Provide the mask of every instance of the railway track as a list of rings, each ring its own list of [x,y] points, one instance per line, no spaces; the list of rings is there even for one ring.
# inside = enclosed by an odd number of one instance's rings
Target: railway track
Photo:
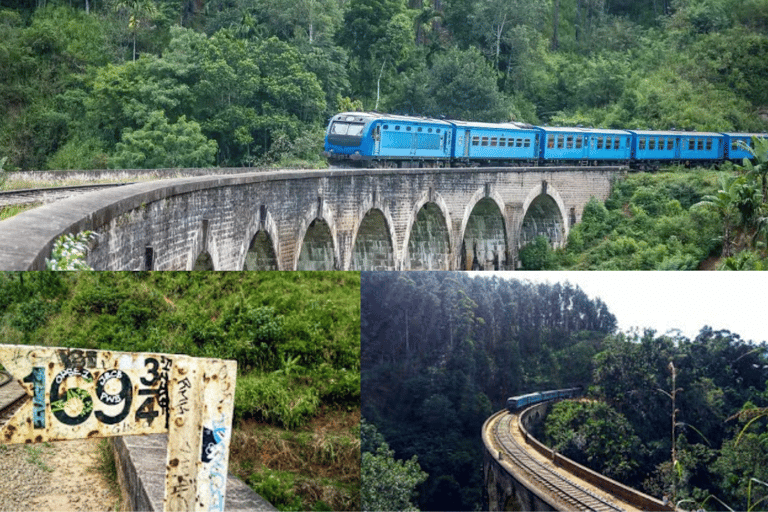
[[[130,183],[115,183],[111,184],[95,184],[44,188],[4,191],[0,191],[0,207],[41,203],[48,203],[62,199],[95,191],[125,185]]]
[[[7,422],[31,397],[16,382],[11,375],[4,371],[0,371],[0,428],[2,428]]]
[[[505,459],[510,461],[527,475],[531,481],[549,495],[565,505],[568,510],[593,511],[619,511],[623,509],[561,475],[550,466],[541,462],[528,453],[528,449],[517,441],[512,434],[512,429],[517,428],[515,415],[503,413],[493,426],[493,435],[497,444],[503,449]]]

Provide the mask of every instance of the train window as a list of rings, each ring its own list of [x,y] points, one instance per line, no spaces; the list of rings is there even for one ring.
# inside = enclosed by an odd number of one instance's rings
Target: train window
[[[437,128],[436,133],[440,134],[438,133],[441,133],[441,131],[442,130],[438,129]]]
[[[384,130],[388,130],[389,128],[389,126],[388,125],[384,125],[383,128]]]
[[[697,144],[697,149],[700,151],[704,149],[703,139],[698,139]]]
[[[480,140],[479,136],[473,136],[472,141],[472,145],[474,146],[478,146],[480,141]]]
[[[731,143],[731,150],[733,151],[738,150],[738,141],[735,139],[733,139]]]
[[[651,150],[655,150],[656,148],[656,139],[652,137],[652,138],[649,139],[648,144],[648,149]]]
[[[524,147],[528,148],[529,147],[531,146],[531,140],[529,139],[525,139],[524,142]]]
[[[518,138],[516,141],[516,147],[523,147],[524,141],[522,138]]]
[[[557,145],[558,149],[563,149],[564,145],[564,137],[565,136],[562,135],[558,136]]]
[[[547,146],[549,149],[553,149],[554,147],[554,135],[549,135],[547,139]]]
[[[363,133],[364,124],[354,123],[334,122],[331,127],[331,133],[337,135],[348,135],[357,136]]]
[[[481,141],[481,145],[484,146],[488,146],[489,138],[487,137],[482,137]]]
[[[406,131],[411,131],[411,127],[409,126],[407,126],[406,129]]]
[[[424,131],[423,130],[422,127],[418,127],[417,131],[420,132]]]
[[[573,149],[574,145],[574,137],[572,136],[568,136],[566,142],[566,148],[569,149]]]
[[[706,142],[706,150],[711,152],[713,144],[712,139],[707,139]]]
[[[583,145],[583,137],[580,135],[576,137],[575,144],[576,149],[582,149]]]
[[[672,150],[674,149],[674,140],[672,139],[668,139],[667,142],[667,150],[671,151]]]
[[[599,150],[603,149],[603,137],[597,137],[597,144],[596,148]]]
[[[646,138],[644,137],[640,137],[638,143],[639,141],[639,150],[645,150],[646,148]]]
[[[617,137],[614,140],[614,149],[616,150],[620,149],[621,143],[621,138]]]
[[[498,140],[496,137],[492,137],[491,140],[490,146],[494,147],[498,146]]]
[[[428,131],[428,133],[432,133],[433,129],[431,128],[429,128]]]
[[[695,139],[689,139],[688,149],[692,151],[693,150],[695,149]]]
[[[398,125],[399,126],[395,126],[395,130],[400,130],[400,126]]]

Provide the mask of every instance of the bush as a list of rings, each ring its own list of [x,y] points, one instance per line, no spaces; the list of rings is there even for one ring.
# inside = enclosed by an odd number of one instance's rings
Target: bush
[[[312,388],[291,386],[289,376],[270,374],[260,376],[251,374],[239,377],[237,382],[234,413],[236,418],[240,420],[251,417],[292,429],[306,424],[317,411],[320,401],[316,390]]]

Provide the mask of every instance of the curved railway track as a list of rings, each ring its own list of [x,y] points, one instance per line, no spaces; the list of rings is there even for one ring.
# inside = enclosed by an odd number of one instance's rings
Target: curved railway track
[[[517,416],[501,411],[493,423],[493,437],[496,443],[503,451],[504,460],[508,460],[523,472],[531,482],[538,486],[541,490],[563,504],[566,510],[593,511],[619,511],[624,510],[612,502],[592,492],[555,471],[552,466],[542,462],[530,454],[527,447],[521,445],[513,436],[512,430],[517,428]]]

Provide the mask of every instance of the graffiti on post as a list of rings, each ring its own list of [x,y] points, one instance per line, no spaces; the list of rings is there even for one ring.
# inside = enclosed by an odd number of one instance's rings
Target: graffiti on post
[[[164,509],[169,510],[223,510],[236,376],[236,362],[176,355],[131,353],[74,349],[0,345],[0,362],[17,380],[31,397],[0,428],[0,440],[8,444],[168,432],[168,452]]]

